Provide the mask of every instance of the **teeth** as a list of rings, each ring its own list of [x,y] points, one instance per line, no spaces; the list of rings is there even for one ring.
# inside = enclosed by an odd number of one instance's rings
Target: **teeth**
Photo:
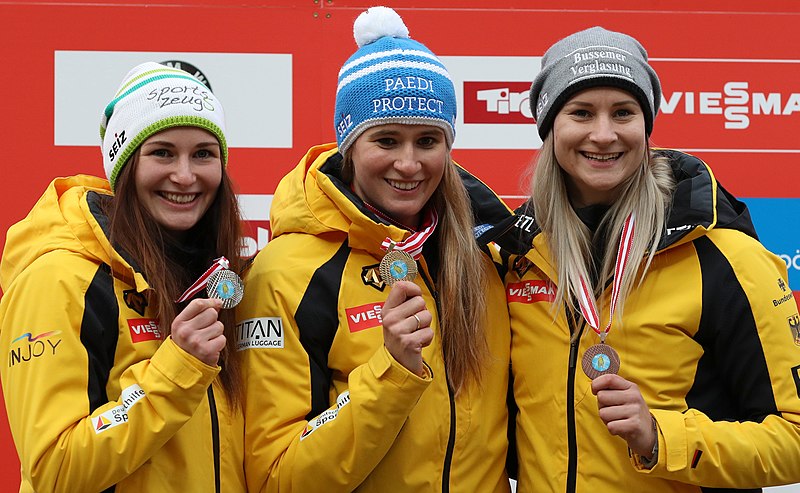
[[[173,193],[165,192],[161,195],[171,202],[182,203],[180,204],[188,203],[192,201],[196,198],[198,194],[179,194]]]
[[[622,153],[606,154],[599,154],[584,152],[583,155],[588,158],[601,161],[607,161],[617,159],[622,155]]]
[[[392,187],[397,188],[403,190],[411,190],[415,188],[419,185],[420,181],[410,182],[403,182],[391,180],[386,180]]]

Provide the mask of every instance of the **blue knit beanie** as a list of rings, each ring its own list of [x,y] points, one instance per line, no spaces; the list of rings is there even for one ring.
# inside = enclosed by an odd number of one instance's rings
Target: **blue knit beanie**
[[[364,130],[374,126],[392,123],[403,124],[422,124],[440,127],[444,132],[448,147],[452,147],[455,135],[456,101],[454,86],[445,66],[430,50],[420,43],[409,38],[409,32],[399,15],[392,9],[385,7],[372,7],[360,15],[354,23],[354,37],[359,48],[347,61],[339,72],[334,121],[334,125],[340,152],[344,153]]]

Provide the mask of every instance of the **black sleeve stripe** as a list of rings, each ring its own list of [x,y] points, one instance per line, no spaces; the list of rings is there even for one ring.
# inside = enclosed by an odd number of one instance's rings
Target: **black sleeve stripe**
[[[750,303],[728,260],[709,238],[701,237],[693,242],[697,252],[702,276],[702,311],[699,329],[694,339],[703,346],[704,352],[698,363],[694,383],[686,397],[687,405],[705,413],[713,420],[748,421],[760,422],[768,415],[778,413],[766,362],[754,317],[750,309]]]
[[[318,268],[313,275],[295,314],[295,318],[300,334],[300,341],[309,356],[311,387],[311,410],[307,416],[308,421],[329,407],[329,390],[331,386],[332,372],[328,366],[328,356],[335,335],[338,329],[338,304],[339,290],[343,273],[350,251],[347,241],[345,241],[331,259]]]
[[[106,391],[106,387],[114,362],[115,350],[118,342],[119,332],[118,325],[119,309],[114,291],[114,285],[109,266],[104,264],[98,268],[85,295],[80,337],[88,355],[88,385],[87,392],[91,412],[109,401]]]

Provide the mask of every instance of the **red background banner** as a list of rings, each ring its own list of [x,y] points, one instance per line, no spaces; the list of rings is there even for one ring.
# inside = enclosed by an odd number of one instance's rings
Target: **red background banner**
[[[796,0],[747,1],[641,0],[608,0],[599,8],[595,0],[567,0],[535,10],[529,0],[479,0],[441,1],[391,0],[385,3],[399,11],[414,37],[442,57],[476,57],[477,61],[494,59],[510,68],[541,56],[551,43],[572,32],[595,25],[629,33],[642,41],[662,79],[668,112],[662,107],[652,138],[655,144],[689,150],[708,162],[728,189],[741,197],[796,198],[797,194],[800,116],[800,63],[796,41],[800,15]],[[309,146],[333,140],[333,106],[338,68],[356,49],[352,36],[352,21],[373,2],[336,0],[254,2],[167,0],[119,4],[51,0],[47,2],[1,2],[0,7],[0,42],[5,70],[0,78],[0,93],[4,94],[3,173],[7,191],[0,196],[0,231],[24,217],[53,177],[82,173],[103,175],[98,136],[94,145],[56,145],[56,52],[104,52],[106,56],[129,52],[240,54],[287,54],[291,56],[291,114],[265,114],[246,125],[291,126],[289,147],[231,147],[229,168],[242,194],[271,194],[281,177],[294,166]],[[469,145],[456,139],[455,158],[513,204],[528,192],[524,173],[535,152],[533,146]],[[473,99],[479,90],[500,88],[495,82],[507,83],[512,92],[522,92],[536,75],[534,63],[523,77],[491,73],[458,81],[464,99],[461,126],[482,122],[488,125],[504,124],[533,128],[518,109],[509,119],[485,109],[485,101]],[[0,412],[0,493],[18,491],[19,465],[4,415]],[[91,75],[103,67],[86,66],[85,91],[95,91]],[[726,128],[726,122],[740,121],[747,115],[747,128]],[[236,76],[244,81],[254,77],[244,65]],[[97,88],[108,101],[117,86]],[[102,107],[85,108],[99,123]],[[269,224],[262,219],[252,224],[266,231]],[[687,93],[694,102],[687,107]],[[217,94],[224,103],[227,94]]]

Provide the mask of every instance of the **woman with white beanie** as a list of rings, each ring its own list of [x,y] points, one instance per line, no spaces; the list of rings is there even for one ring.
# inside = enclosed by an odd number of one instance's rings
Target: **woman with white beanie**
[[[241,282],[233,272],[238,270],[239,217],[236,199],[226,168],[228,156],[222,104],[204,84],[186,72],[148,61],[131,70],[104,111],[101,124],[102,151],[107,180],[85,175],[54,179],[28,216],[9,230],[0,268],[0,280],[4,294],[0,306],[0,346],[9,357],[0,374],[12,434],[21,460],[22,492],[136,492],[147,491],[244,492],[242,390],[231,308],[241,296]]]

